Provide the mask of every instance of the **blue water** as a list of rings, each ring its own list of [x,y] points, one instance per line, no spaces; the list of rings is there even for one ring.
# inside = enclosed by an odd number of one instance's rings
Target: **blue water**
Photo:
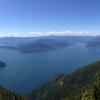
[[[26,93],[30,91],[34,88],[40,85],[45,82],[46,82],[53,77],[53,75],[57,74],[58,73],[69,73],[84,65],[85,65],[97,60],[100,60],[100,49],[92,49],[86,48],[85,44],[75,44],[77,45],[67,47],[62,49],[47,52],[37,53],[31,53],[25,54],[17,52],[18,51],[13,51],[5,49],[0,49],[0,61],[3,61],[7,63],[7,67],[3,68],[0,69],[0,85],[11,89],[21,93]]]

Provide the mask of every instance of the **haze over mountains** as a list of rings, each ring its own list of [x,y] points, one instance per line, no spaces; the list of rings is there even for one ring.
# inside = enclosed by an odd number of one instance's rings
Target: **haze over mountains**
[[[100,36],[96,37],[89,42],[87,46],[89,48],[93,48],[91,49],[96,48],[100,48]]]
[[[67,47],[75,44],[76,43],[84,43],[86,44],[88,48],[93,47],[99,47],[100,45],[100,36],[85,36],[79,35],[81,36],[47,36],[31,37],[4,37],[0,38],[0,48],[3,48],[11,50],[16,50],[22,52],[28,52],[26,53],[32,52],[36,52],[47,51],[54,50],[59,48],[63,48],[67,46]]]
[[[59,41],[52,39],[40,39],[36,40],[29,42],[19,44],[11,45],[6,46],[8,45],[5,46],[1,46],[1,48],[4,48],[12,50],[17,50],[24,53],[25,52],[39,52],[48,51],[61,48],[71,45],[71,44],[67,42]]]
[[[0,48],[3,48],[11,50],[16,50],[21,52],[25,52],[23,53],[28,52],[26,53],[33,52],[49,51],[62,48],[70,46],[75,44],[76,43],[87,43],[93,39],[95,37],[87,36],[43,36],[41,37],[6,37],[0,38]]]

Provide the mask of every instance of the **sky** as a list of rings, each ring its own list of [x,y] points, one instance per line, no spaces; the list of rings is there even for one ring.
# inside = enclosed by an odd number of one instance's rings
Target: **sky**
[[[90,35],[93,34],[100,34],[100,0],[0,0],[0,36],[4,36],[8,35],[8,36],[12,35],[17,36],[26,36],[37,35],[46,34],[47,36],[47,32],[49,34],[69,34],[76,33],[80,34],[89,33]]]

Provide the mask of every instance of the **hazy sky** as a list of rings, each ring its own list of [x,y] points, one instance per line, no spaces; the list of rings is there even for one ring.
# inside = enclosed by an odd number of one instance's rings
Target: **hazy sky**
[[[0,34],[4,34],[9,32],[22,33],[27,32],[25,33],[34,32],[40,32],[61,31],[69,31],[67,30],[74,31],[80,31],[97,32],[99,33],[100,31],[100,0],[0,0]]]

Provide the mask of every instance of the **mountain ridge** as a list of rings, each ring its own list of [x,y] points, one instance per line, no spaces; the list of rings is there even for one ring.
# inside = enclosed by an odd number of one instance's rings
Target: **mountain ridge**
[[[99,73],[100,73],[100,63],[99,61],[94,63],[81,68],[74,72],[68,75],[63,75],[62,77],[55,81],[49,82],[46,84],[45,84],[34,90],[33,91],[30,95],[29,98],[29,100],[95,100],[95,99],[95,97],[91,97],[94,99],[85,99],[88,98],[84,96],[85,94],[83,90],[88,91],[90,90],[86,90],[88,89],[86,88],[92,85],[90,84],[94,84],[94,83],[93,79],[94,80],[96,75]],[[96,99],[96,100],[100,100],[98,99]],[[91,88],[89,88],[90,89],[91,91]]]
[[[14,92],[1,87],[0,88],[0,100],[100,100],[100,61],[97,61],[95,62],[82,67],[71,73],[67,75],[65,74],[58,74],[54,76],[51,80],[37,88],[33,89],[31,93],[27,94],[26,96],[22,96]]]

